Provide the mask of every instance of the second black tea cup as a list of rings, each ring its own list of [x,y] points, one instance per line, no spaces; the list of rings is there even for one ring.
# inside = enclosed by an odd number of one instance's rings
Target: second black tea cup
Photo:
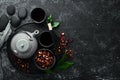
[[[33,22],[37,23],[41,23],[45,21],[46,17],[46,15],[45,11],[41,8],[34,8],[31,12],[31,17],[33,21]]]
[[[46,31],[44,32],[40,35],[39,42],[42,47],[52,47],[50,46],[54,45],[54,38],[51,33],[50,31]]]

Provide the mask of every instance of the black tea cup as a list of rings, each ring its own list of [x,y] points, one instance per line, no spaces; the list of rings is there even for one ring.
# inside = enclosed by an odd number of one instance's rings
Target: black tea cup
[[[39,41],[41,46],[44,47],[50,47],[54,45],[54,38],[51,33],[50,31],[47,31],[43,32],[40,36]]]
[[[36,23],[40,23],[44,22],[46,18],[46,14],[44,10],[41,8],[34,8],[31,13],[31,17],[34,22]]]

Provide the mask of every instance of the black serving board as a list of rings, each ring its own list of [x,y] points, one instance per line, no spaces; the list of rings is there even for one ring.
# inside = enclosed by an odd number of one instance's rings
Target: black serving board
[[[15,68],[19,71],[23,73],[29,74],[36,75],[44,74],[45,72],[45,71],[38,69],[35,65],[34,61],[34,57],[37,51],[35,52],[33,56],[27,59],[21,59],[17,57],[13,54],[13,52],[10,47],[10,43],[12,38],[17,32],[21,31],[25,31],[34,32],[34,30],[38,29],[40,33],[38,33],[40,34],[36,37],[39,38],[39,36],[42,32],[47,31],[48,31],[47,26],[33,23],[29,23],[19,26],[19,28],[14,31],[16,32],[12,33],[12,34],[7,42],[7,49],[8,57],[10,61],[14,68]],[[56,64],[59,59],[57,55],[55,54],[54,49],[58,46],[55,46],[48,48],[53,52],[56,57]],[[28,67],[22,68],[22,66],[17,62],[22,62],[23,65],[23,63],[29,65],[29,69]],[[38,45],[39,45],[37,50],[43,48],[39,43],[39,42],[38,40]],[[56,37],[58,36],[54,33],[54,34]],[[57,42],[56,44],[58,45]]]

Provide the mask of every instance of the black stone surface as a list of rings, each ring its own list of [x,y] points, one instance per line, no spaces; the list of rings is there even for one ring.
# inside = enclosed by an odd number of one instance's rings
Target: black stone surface
[[[5,29],[9,21],[9,19],[7,15],[5,14],[3,14],[0,18],[0,31],[6,30]]]
[[[21,19],[25,19],[27,16],[27,9],[25,8],[19,8],[18,11],[18,17]]]
[[[52,14],[55,21],[61,21],[62,23],[59,28],[55,29],[55,30],[58,34],[61,32],[65,32],[66,36],[74,39],[74,41],[71,45],[70,48],[75,51],[74,52],[73,58],[70,59],[75,63],[75,65],[66,71],[61,72],[57,73],[44,75],[40,75],[40,77],[34,77],[25,75],[20,73],[15,69],[13,68],[8,59],[7,56],[5,49],[0,50],[0,80],[120,80],[120,0],[27,0],[29,1],[23,0],[0,0],[0,15],[2,15],[5,10],[6,6],[10,4],[14,4],[17,7],[27,7],[29,15],[31,11],[31,10],[36,7],[40,7],[46,10],[47,14],[47,15]],[[31,21],[30,17],[28,17],[22,24],[26,23]]]
[[[11,17],[11,25],[14,27],[18,27],[20,25],[21,21],[18,16],[14,15]]]
[[[15,6],[14,5],[10,5],[8,6],[7,7],[7,11],[8,15],[12,16],[13,15],[15,14]]]

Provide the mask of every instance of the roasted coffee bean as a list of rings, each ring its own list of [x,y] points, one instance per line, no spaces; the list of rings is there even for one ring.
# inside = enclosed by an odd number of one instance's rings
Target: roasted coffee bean
[[[50,51],[46,50],[39,50],[35,58],[35,61],[38,66],[43,69],[47,69],[53,65],[55,60],[54,57],[54,56]]]

